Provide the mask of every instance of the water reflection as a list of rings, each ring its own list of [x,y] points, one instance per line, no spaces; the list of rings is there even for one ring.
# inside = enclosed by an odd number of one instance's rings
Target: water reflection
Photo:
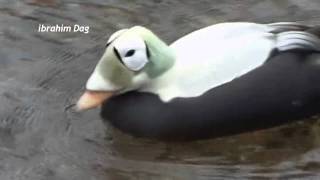
[[[113,141],[110,146],[116,158],[130,160],[134,160],[138,164],[149,163],[158,168],[162,168],[162,166],[170,166],[168,172],[162,172],[163,170],[152,169],[160,174],[167,173],[183,178],[185,173],[192,171],[194,175],[189,177],[204,177],[208,176],[218,178],[224,178],[241,177],[246,178],[281,177],[285,178],[292,177],[304,177],[315,176],[320,169],[319,154],[313,151],[319,147],[319,126],[317,120],[311,122],[305,123],[299,123],[270,130],[244,134],[237,136],[203,141],[183,143],[163,143],[156,141],[141,139],[136,139],[118,132],[113,132]],[[120,172],[129,174],[132,171],[138,171],[139,166],[133,166],[131,170],[125,169]],[[156,165],[151,162],[158,162]],[[173,173],[171,168],[175,169]],[[110,171],[115,169],[112,167]]]

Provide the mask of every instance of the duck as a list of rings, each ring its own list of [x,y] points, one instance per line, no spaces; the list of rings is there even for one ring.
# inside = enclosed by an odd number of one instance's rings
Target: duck
[[[265,24],[250,22],[225,22],[212,25],[192,32],[175,41],[169,45],[159,38],[155,33],[143,26],[135,26],[117,31],[111,35],[106,44],[104,53],[86,82],[85,91],[76,104],[77,111],[81,111],[101,107],[100,116],[107,122],[117,129],[132,136],[170,141],[196,140],[222,137],[271,128],[315,116],[320,112],[320,28],[293,22],[280,22]]]

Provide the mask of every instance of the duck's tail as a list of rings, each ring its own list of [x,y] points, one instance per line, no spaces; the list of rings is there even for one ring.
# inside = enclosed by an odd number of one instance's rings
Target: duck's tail
[[[270,32],[276,35],[276,46],[279,51],[298,50],[311,51],[315,51],[320,52],[320,26],[314,26],[314,27],[303,25],[298,23],[284,22],[280,22],[282,23],[278,23],[268,24],[268,26],[272,28]]]
[[[267,24],[270,28],[271,26],[271,32],[275,34],[278,34],[283,32],[292,31],[305,31],[309,29],[310,28],[309,26],[294,22],[280,22],[276,23]]]

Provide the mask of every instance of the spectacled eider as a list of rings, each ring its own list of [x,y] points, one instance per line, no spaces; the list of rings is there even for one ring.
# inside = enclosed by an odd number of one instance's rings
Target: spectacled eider
[[[86,91],[77,104],[78,110],[84,110],[102,105],[101,116],[113,125],[123,131],[139,137],[148,137],[169,140],[187,140],[217,137],[271,127],[294,121],[320,113],[320,28],[307,26],[296,23],[282,23],[269,24],[245,23],[222,23],[203,28],[181,38],[169,46],[160,39],[151,31],[141,26],[137,26],[115,32],[108,41],[104,54],[86,84]]]

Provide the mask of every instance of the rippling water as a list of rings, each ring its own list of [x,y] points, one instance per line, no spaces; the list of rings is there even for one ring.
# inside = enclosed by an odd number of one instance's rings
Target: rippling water
[[[181,36],[195,29],[223,21],[251,21],[262,22],[285,21],[297,21],[309,24],[320,24],[320,2],[316,0],[245,0],[241,1],[231,0],[226,2],[203,0],[196,1],[188,0],[158,0],[148,1],[110,0],[106,1],[100,0],[85,1],[77,0],[0,0],[0,172],[0,180],[20,179],[35,180],[81,180],[164,179],[230,179],[309,178],[320,179],[320,125],[317,119],[273,129],[212,140],[184,143],[166,143],[145,139],[137,139],[121,133],[101,121],[96,110],[79,114],[72,111],[69,107],[80,94],[83,89],[83,85],[102,53],[104,45],[109,35],[118,29],[139,24],[149,27],[167,41],[171,42]],[[81,24],[90,26],[90,33],[37,33],[38,24]]]

